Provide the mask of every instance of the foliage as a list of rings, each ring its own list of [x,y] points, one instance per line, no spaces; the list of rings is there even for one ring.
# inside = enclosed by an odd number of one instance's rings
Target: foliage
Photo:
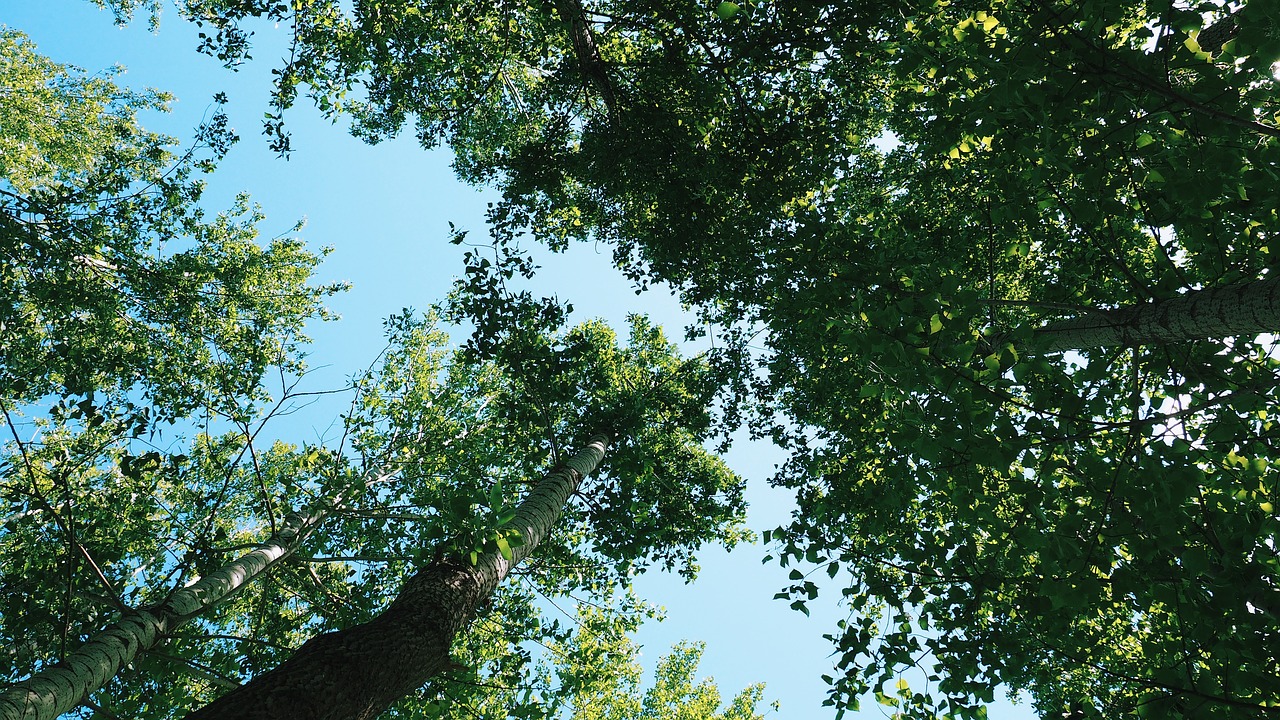
[[[553,648],[553,657],[558,659],[555,670],[559,688],[552,692],[564,708],[560,715],[574,720],[694,720],[757,720],[756,708],[763,696],[763,685],[754,685],[741,691],[721,710],[720,693],[710,678],[695,683],[695,675],[704,647],[699,643],[678,643],[656,665],[653,686],[641,695],[638,691],[641,681],[641,669],[636,660],[639,648],[625,636],[635,629],[632,625],[604,610],[582,607],[578,613],[579,629],[569,641]]]
[[[254,456],[256,473],[236,469],[245,458],[244,440],[212,433],[222,417],[248,431],[257,407],[268,398],[262,376],[273,366],[284,375],[304,369],[298,351],[303,323],[324,315],[320,300],[338,288],[308,285],[317,258],[294,239],[277,239],[264,248],[256,242],[259,214],[243,197],[231,211],[209,220],[200,204],[201,179],[236,140],[219,112],[200,130],[194,147],[177,157],[168,149],[175,141],[140,128],[137,113],[164,109],[167,95],[121,89],[109,76],[94,76],[40,56],[25,35],[6,29],[0,31],[0,123],[4,128],[0,166],[0,407],[6,440],[0,462],[0,646],[0,676],[16,679],[59,658],[124,609],[159,601],[165,592],[216,566],[214,549],[251,541],[259,528],[244,518],[273,512],[258,480],[284,471],[294,461],[284,448]],[[204,432],[184,451],[163,428],[182,419]]]
[[[458,641],[459,675],[519,684],[541,676],[523,642],[570,643],[559,623],[543,620],[543,596],[583,595],[605,601],[652,561],[695,572],[693,550],[710,539],[731,545],[744,538],[741,481],[700,446],[709,435],[707,364],[679,358],[657,328],[636,317],[628,344],[598,322],[567,330],[557,321],[518,335],[546,354],[542,364],[523,366],[513,349],[496,359],[450,350],[434,319],[407,313],[388,320],[389,346],[375,368],[357,376],[341,440],[318,447],[271,440],[273,419],[300,409],[301,327],[332,289],[307,285],[317,259],[293,239],[256,243],[257,212],[243,202],[231,213],[206,222],[196,173],[209,170],[233,139],[220,116],[200,132],[199,148],[175,159],[164,147],[171,141],[140,129],[134,114],[163,106],[160,94],[132,92],[39,57],[22,35],[6,31],[1,38],[5,136],[3,295],[5,349],[0,358],[0,399],[6,434],[0,459],[0,677],[15,681],[58,662],[93,633],[131,608],[151,606],[275,533],[291,513],[318,512],[326,518],[296,557],[195,620],[84,699],[83,713],[141,718],[177,715],[274,666],[313,634],[362,622],[382,609],[409,574],[422,564],[520,540],[502,525],[526,484],[599,420],[620,434],[621,452],[589,483],[552,540],[483,614],[486,631]],[[447,707],[410,701],[399,710],[406,717],[438,717]],[[282,386],[271,393],[262,378],[269,366],[278,369]],[[632,522],[648,542],[616,531]]]
[[[710,409],[719,393],[721,376],[701,357],[679,360],[675,346],[643,316],[632,316],[629,342],[619,351],[613,331],[596,320],[572,329],[557,346],[551,332],[562,324],[570,308],[551,298],[536,299],[528,292],[511,293],[506,282],[519,274],[532,275],[532,262],[505,236],[503,223],[493,227],[492,261],[482,252],[468,252],[464,278],[458,281],[446,307],[452,320],[473,322],[475,328],[462,352],[466,358],[487,359],[502,367],[529,400],[506,422],[513,426],[596,428],[613,433],[616,441],[605,461],[601,482],[590,491],[590,511],[601,519],[611,516],[628,518],[626,523],[596,522],[592,541],[614,561],[614,566],[621,575],[644,568],[646,555],[690,578],[697,572],[691,556],[703,521],[716,526],[733,522],[746,510],[739,480],[700,444],[716,430]],[[554,458],[563,442],[563,434],[549,438]],[[745,538],[740,532],[723,537],[730,547]],[[573,403],[552,404],[549,398],[574,397]],[[634,469],[626,473],[609,472],[617,466]]]
[[[358,401],[346,425],[352,450],[275,445],[265,450],[254,449],[260,426],[216,436],[199,435],[184,455],[153,453],[141,460],[127,454],[131,440],[108,422],[95,425],[92,436],[42,420],[38,440],[22,444],[8,462],[15,491],[23,472],[60,506],[20,512],[11,517],[0,540],[8,602],[5,615],[10,677],[55,659],[123,606],[144,603],[220,565],[294,509],[329,505],[330,518],[308,543],[303,557],[228,600],[90,700],[118,716],[146,717],[160,707],[167,714],[197,707],[219,689],[271,668],[310,635],[366,620],[381,609],[415,567],[460,550],[457,537],[485,543],[501,525],[501,509],[514,503],[526,479],[544,465],[552,449],[546,425],[509,422],[530,398],[493,364],[471,364],[449,358],[444,336],[423,320],[401,315],[388,322],[392,342],[379,369],[358,380]],[[550,643],[565,636],[557,624],[541,620],[537,597],[576,594],[605,598],[627,583],[628,570],[614,566],[614,558],[645,562],[645,547],[612,548],[597,527],[623,525],[609,499],[593,504],[594,490],[584,489],[584,508],[571,510],[554,540],[542,547],[518,586],[502,591],[482,618],[483,630],[460,641],[469,672],[512,686],[534,670],[529,652],[511,648],[531,639]],[[652,552],[692,561],[690,551],[707,539],[738,540],[743,508],[731,506],[708,521],[689,517],[674,538],[655,528]],[[732,491],[737,479],[709,459],[683,472],[693,491],[701,485]],[[563,343],[579,342],[581,334],[597,333],[601,355],[631,355],[597,324],[567,333]],[[616,485],[635,471],[616,458],[597,482],[600,489]],[[649,497],[683,492],[648,476],[634,484]],[[617,360],[603,367],[648,376],[653,368]],[[56,491],[95,487],[88,506]],[[434,713],[412,703],[403,707],[408,717],[434,717]],[[585,350],[578,353],[582,371],[600,374]],[[84,446],[84,454],[62,462],[52,459]],[[56,530],[66,523],[76,528],[72,542]],[[121,481],[126,473],[137,473],[146,486]],[[485,503],[471,502],[478,489]],[[640,506],[639,515],[659,515]]]
[[[0,123],[5,129],[0,141],[0,382],[10,403],[28,403],[51,393],[84,397],[91,392],[118,394],[139,390],[156,417],[172,418],[206,405],[223,413],[235,413],[234,397],[253,396],[268,366],[295,373],[303,368],[297,352],[306,320],[325,315],[320,301],[340,288],[307,286],[311,270],[319,259],[294,238],[276,238],[263,247],[256,240],[261,213],[242,195],[228,211],[209,219],[199,203],[204,185],[198,174],[209,171],[236,139],[220,110],[198,131],[196,145],[177,158],[169,149],[175,140],[143,130],[136,121],[137,112],[163,110],[168,97],[160,93],[127,91],[110,80],[41,57],[22,33],[5,29],[0,36]]]
[[[843,708],[870,692],[911,716],[977,717],[998,682],[1031,693],[1043,714],[1245,717],[1269,711],[1277,667],[1276,435],[1268,397],[1277,377],[1269,338],[1244,337],[1052,355],[1038,351],[1035,329],[1056,319],[1264,277],[1275,268],[1280,154],[1274,63],[1280,56],[1280,16],[1274,2],[860,2],[447,3],[389,0],[353,6],[320,1],[274,10],[293,22],[298,50],[279,76],[277,115],[304,86],[325,112],[351,112],[357,133],[375,140],[412,121],[423,144],[450,143],[462,178],[498,183],[507,198],[494,217],[558,247],[576,237],[614,244],[616,262],[640,282],[666,280],[728,335],[720,362],[752,427],[795,452],[775,481],[798,492],[795,522],[770,534],[783,558],[842,577],[854,619],[833,634],[841,665],[830,700]],[[199,17],[231,29],[263,12],[238,3],[206,2]],[[919,666],[928,687],[884,691],[903,669]],[[799,569],[788,595],[801,607],[820,589]],[[766,348],[756,353],[744,341],[758,330]],[[583,52],[584,25],[600,58]]]
[[[438,717],[442,720],[463,719],[551,718],[575,720],[758,720],[757,708],[763,696],[764,686],[758,683],[739,692],[722,708],[719,690],[711,678],[696,681],[696,672],[703,648],[700,643],[680,643],[658,661],[652,686],[641,692],[642,670],[637,661],[640,649],[629,637],[646,619],[657,616],[655,609],[626,594],[605,605],[579,604],[566,629],[556,621],[542,658],[519,685],[502,684],[510,681],[498,674],[483,675],[471,668],[481,666],[473,658],[504,648],[509,635],[510,617],[497,621],[492,614],[478,623],[458,655],[467,659],[467,667],[423,688],[417,698],[407,701],[391,712],[393,717]]]

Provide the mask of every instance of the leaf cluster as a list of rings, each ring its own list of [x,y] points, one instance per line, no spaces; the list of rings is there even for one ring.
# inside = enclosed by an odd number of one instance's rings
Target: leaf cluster
[[[236,140],[220,110],[196,134],[196,144],[179,156],[170,149],[174,140],[144,130],[135,121],[138,111],[164,109],[167,95],[123,90],[110,80],[44,59],[21,33],[7,29],[0,37],[0,82],[7,88],[0,106],[0,121],[6,129],[0,144],[0,348],[0,380],[11,402],[30,402],[51,393],[82,396],[89,392],[143,392],[159,414],[178,416],[206,404],[232,414],[237,396],[260,397],[256,389],[269,366],[295,373],[303,368],[297,352],[306,320],[325,316],[322,299],[341,288],[307,284],[318,258],[293,237],[257,242],[261,212],[242,195],[229,210],[209,218],[200,204],[204,181],[199,179]]]
[[[570,3],[570,20],[543,4],[400,2],[291,11],[303,30],[280,87],[306,87],[331,107],[353,92],[357,132],[376,140],[412,121],[423,144],[450,143],[463,178],[496,183],[505,194],[497,215],[554,247],[587,238],[614,246],[616,263],[641,284],[662,280],[726,331],[730,344],[715,361],[738,396],[729,407],[795,454],[774,482],[796,490],[801,509],[777,537],[781,557],[827,567],[855,614],[833,637],[841,654],[831,702],[845,708],[877,689],[909,716],[978,717],[996,682],[1031,692],[1043,713],[1236,717],[1264,711],[1276,672],[1275,429],[1266,397],[1277,381],[1270,345],[1252,337],[1046,354],[1036,331],[1054,321],[1266,277],[1275,267],[1278,144],[1275,63],[1280,53],[1274,2],[952,2]],[[930,687],[884,692],[899,670],[920,666]],[[517,341],[512,350],[546,379],[549,354]],[[587,28],[600,60],[585,56],[576,27]],[[802,604],[819,587],[800,581],[789,593]],[[523,304],[526,320],[555,321],[535,304]],[[227,6],[226,22],[245,22],[254,12]]]

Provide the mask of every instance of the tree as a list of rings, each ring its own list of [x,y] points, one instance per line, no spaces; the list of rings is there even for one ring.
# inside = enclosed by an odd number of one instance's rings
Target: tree
[[[494,537],[495,550],[475,555],[471,567],[443,561],[434,562],[410,577],[391,604],[367,622],[311,638],[285,662],[188,716],[191,720],[225,718],[322,718],[370,720],[451,666],[450,652],[454,639],[507,574],[544,540],[573,494],[603,460],[611,436],[595,434],[583,448],[542,479],[507,519],[508,531]]]
[[[704,718],[711,720],[757,720],[756,708],[763,696],[763,685],[753,685],[740,692],[720,711],[721,699],[715,684],[709,679],[694,683],[694,677],[704,648],[701,643],[679,643],[657,663],[654,686],[640,696],[641,669],[636,660],[639,648],[627,639],[625,632],[634,628],[610,612],[585,607],[579,610],[579,630],[571,640],[554,647],[553,657],[560,658],[553,671],[558,681],[555,693],[561,700],[562,713],[573,720],[618,720]]]
[[[97,632],[83,645],[57,663],[9,687],[0,694],[0,716],[7,720],[22,718],[55,718],[77,707],[82,699],[97,691],[141,654],[158,647],[182,625],[217,604],[223,602],[274,564],[290,555],[305,536],[315,529],[317,518],[294,516],[270,539],[243,556],[187,587],[176,590],[157,606],[131,610],[107,627]]]
[[[344,646],[344,677],[367,674],[387,681],[386,662],[419,673],[390,689],[380,683],[338,683],[321,695],[325,707],[343,718],[378,712],[427,681],[432,665],[394,654],[390,641],[377,643],[377,653],[357,654],[358,639],[391,625],[403,651],[417,654],[436,647],[435,669],[454,666],[448,654],[454,635],[507,571],[539,544],[585,476],[601,462],[606,437],[597,438],[586,453],[533,489],[516,509],[519,474],[546,457],[550,443],[532,457],[513,462],[509,453],[545,428],[510,426],[512,412],[522,412],[529,399],[510,375],[462,364],[450,370],[451,380],[439,380],[445,354],[429,345],[443,339],[426,324],[402,317],[392,323],[397,340],[380,371],[367,377],[351,429],[359,453],[395,470],[372,475],[344,465],[332,451],[277,449],[246,466],[200,463],[216,476],[231,472],[267,484],[272,505],[286,506],[318,492],[326,517],[312,520],[307,547],[318,562],[339,564],[309,591],[288,565],[274,575],[280,584],[241,586],[237,597],[213,596],[192,607],[201,585],[174,592],[160,606],[135,612],[124,624],[137,627],[139,616],[158,617],[145,631],[174,633],[185,621],[198,621],[198,632],[154,655],[200,670],[194,681],[152,676],[140,687],[128,676],[104,688],[87,687],[93,703],[117,715],[145,716],[148,709],[167,712],[200,704],[210,677],[226,683],[288,653],[287,645],[320,630],[333,629],[302,646],[293,658],[193,716],[277,714],[280,704],[244,700],[260,692],[293,697],[285,712],[314,716],[286,678],[308,659],[333,660],[324,647]],[[590,512],[571,511],[562,533],[539,554],[551,564],[526,576],[547,592],[581,590],[606,595],[650,556],[686,566],[704,536],[736,543],[742,509],[735,478],[697,444],[697,426],[675,427],[706,399],[689,389],[698,387],[696,364],[675,361],[659,332],[638,322],[630,349],[614,349],[612,333],[598,324],[577,329],[566,336],[564,375],[582,375],[569,386],[597,399],[644,390],[646,402],[609,415],[618,423],[620,449],[590,495]],[[589,532],[594,523],[617,525],[619,512],[626,512],[647,539],[614,548],[601,542],[608,534]],[[218,508],[218,523],[263,525],[251,489],[243,500],[228,492],[227,507]],[[83,660],[44,673],[50,680],[78,673],[101,681],[122,664],[90,666],[94,656],[82,653]],[[408,613],[431,626],[446,613],[450,624],[434,645],[420,642],[422,630],[403,623]],[[377,708],[351,709],[338,690],[382,690]],[[465,607],[448,602],[453,581],[484,577],[485,586],[470,586]],[[505,610],[530,623],[532,597],[515,595]],[[471,433],[456,431],[457,401],[475,411]],[[262,656],[229,652],[224,641],[260,644],[271,651]],[[80,700],[79,693],[48,704],[50,713],[14,717],[51,717]],[[393,562],[394,569],[356,573],[346,562]],[[126,558],[103,568],[116,582],[138,559]],[[671,516],[690,511],[686,503],[705,508],[707,520],[689,518],[677,526]],[[29,709],[22,685],[1,698]],[[280,607],[276,592],[285,587],[302,605]],[[626,457],[644,458],[647,470],[640,476],[629,472]],[[378,591],[404,582],[394,603]],[[199,477],[187,475],[183,488],[200,493]],[[611,378],[613,384],[582,387],[585,378]],[[201,547],[206,562],[229,550]],[[540,409],[554,418],[568,409],[546,404]],[[505,671],[519,679],[523,663]],[[381,530],[369,531],[368,520],[381,521]],[[56,588],[62,577],[41,579]],[[557,634],[534,623],[533,632]],[[312,666],[302,676],[319,680]],[[445,474],[422,476],[427,467]],[[110,629],[107,645],[120,633]]]
[[[4,279],[10,310],[28,322],[4,325],[13,343],[1,359],[3,414],[10,437],[0,456],[0,490],[6,503],[0,534],[0,660],[11,683],[0,692],[3,717],[52,717],[78,706],[107,717],[154,717],[187,711],[277,664],[313,635],[332,638],[381,616],[406,579],[448,572],[473,575],[479,562],[511,562],[541,541],[538,559],[485,607],[466,610],[501,629],[444,643],[473,664],[434,684],[447,690],[471,676],[515,686],[534,666],[521,641],[565,642],[569,633],[540,617],[537,594],[579,592],[605,599],[654,561],[693,574],[695,550],[708,539],[731,545],[743,538],[741,482],[701,445],[712,428],[707,409],[716,386],[702,360],[681,360],[659,330],[637,317],[626,347],[598,321],[563,331],[563,314],[550,305],[502,325],[512,338],[487,337],[498,353],[449,352],[433,320],[408,314],[388,320],[390,344],[378,367],[358,377],[343,439],[326,447],[266,442],[266,423],[298,402],[299,328],[329,290],[306,285],[315,259],[293,240],[259,248],[251,228],[224,218],[203,224],[194,154],[167,166],[162,139],[139,130],[131,113],[141,98],[38,57],[19,35],[8,34],[4,69],[12,83],[0,111],[33,122],[9,159]],[[590,482],[566,509],[553,540],[515,526],[526,479],[558,460],[564,438],[584,427],[608,427],[616,449]],[[439,716],[412,697],[392,712],[404,716]],[[186,231],[194,248],[169,255],[161,246]],[[522,313],[530,303],[496,298],[489,309]],[[271,395],[262,377],[268,368],[278,370],[282,386]],[[526,698],[520,706],[533,713],[545,701]],[[85,146],[58,145],[78,136]]]
[[[1154,344],[1170,344],[1192,340],[1242,336],[1254,336],[1270,332],[1280,326],[1280,299],[1276,295],[1277,281],[1269,277],[1255,282],[1199,290],[1154,303],[1119,308],[1109,311],[1088,313],[1082,317],[1056,321],[1038,329],[1036,334],[1052,338],[1042,350],[1048,352],[1072,350],[1100,346],[1132,346]]]
[[[116,611],[126,616],[108,636],[154,635],[156,626],[199,605],[199,593],[237,584],[234,578],[215,576],[164,599],[149,595],[148,580],[185,578],[194,558],[171,564],[165,556],[167,538],[191,531],[185,521],[204,514],[168,480],[192,472],[185,454],[156,452],[155,442],[161,426],[200,412],[240,416],[264,397],[263,374],[274,365],[284,374],[304,368],[297,353],[303,323],[325,314],[320,301],[338,288],[308,285],[317,258],[294,239],[277,239],[264,248],[255,241],[260,214],[241,197],[233,210],[210,220],[198,204],[203,186],[197,174],[209,171],[235,140],[220,113],[198,131],[195,146],[178,157],[169,149],[174,140],[145,131],[135,122],[137,110],[165,108],[167,95],[123,90],[111,80],[42,58],[21,32],[0,30],[0,122],[4,128],[0,166],[0,410],[8,439],[0,468],[0,583],[4,677],[19,677],[53,657],[66,658],[81,632]],[[228,534],[208,517],[188,538],[193,545],[208,545],[215,530]],[[158,603],[160,617],[125,607],[143,596]],[[266,547],[241,559],[253,568],[277,550]],[[88,650],[96,659],[115,650],[110,643]],[[132,577],[115,562],[131,563]]]
[[[170,645],[158,654],[201,671],[192,681],[155,675],[140,687],[128,675],[104,688],[80,686],[94,704],[116,715],[167,712],[200,704],[208,678],[231,680],[288,650],[284,644],[327,626],[335,629],[308,642],[285,664],[262,675],[193,716],[275,714],[280,705],[243,699],[256,693],[292,696],[284,716],[320,716],[297,697],[320,697],[333,716],[362,716],[343,701],[339,689],[384,689],[374,715],[424,683],[432,666],[395,655],[390,642],[378,642],[378,651],[361,657],[353,640],[391,625],[403,651],[421,653],[432,645],[419,642],[422,622],[448,617],[453,631],[438,636],[436,666],[457,669],[449,654],[454,635],[505,573],[540,543],[568,499],[603,456],[604,438],[528,494],[518,510],[511,504],[519,489],[504,489],[503,482],[539,460],[511,461],[511,443],[540,432],[536,426],[512,430],[508,414],[530,398],[512,390],[512,378],[457,365],[446,385],[439,379],[443,353],[423,343],[443,340],[428,325],[403,317],[392,324],[399,336],[382,369],[366,379],[352,426],[359,452],[397,470],[356,474],[336,456],[317,462],[319,451],[279,448],[261,458],[262,478],[285,505],[291,495],[319,492],[324,513],[306,525],[314,558],[330,555],[341,571],[314,578],[319,598],[287,579],[298,569],[276,570],[275,579],[307,602],[301,607],[281,607],[271,587],[241,584],[239,597],[204,592],[226,580],[223,570],[116,624],[146,636],[143,652],[156,650],[158,633],[170,634]],[[570,529],[541,553],[553,566],[529,575],[542,588],[590,589],[605,596],[629,573],[599,560],[602,554],[635,563],[640,544],[673,562],[686,562],[707,531],[731,544],[740,536],[741,500],[732,501],[736,479],[695,443],[661,456],[649,455],[689,431],[661,422],[639,428],[614,414],[620,425],[621,456],[643,454],[650,469],[642,478],[610,477],[626,466],[614,458],[597,491],[620,483],[631,488],[593,493],[592,519],[575,512]],[[659,333],[639,323],[631,347],[609,354],[614,336],[598,324],[578,329],[568,337],[564,373],[583,372],[625,383],[648,380],[653,397],[675,398],[688,391],[681,378],[696,379],[695,365],[673,362]],[[101,661],[90,651],[42,673],[40,683],[22,683],[1,697],[21,717],[53,717],[79,703],[82,694],[49,698],[42,691],[77,675],[101,683],[130,659]],[[299,693],[285,678],[301,664],[312,683],[320,676],[306,659],[333,660],[320,650],[343,646],[343,678],[365,673],[387,681],[386,662],[420,673],[391,689],[381,683],[338,683],[320,693]],[[635,525],[653,535],[643,543],[587,550],[589,523],[614,523],[622,510],[653,514]],[[694,517],[673,529],[663,503],[700,502],[713,508],[704,531]],[[482,578],[489,584],[470,588],[466,607],[442,600],[442,579]],[[390,561],[399,566],[385,579],[374,569],[356,575],[346,561]],[[473,432],[456,433],[454,401],[475,410]],[[223,641],[259,643],[272,651],[265,657],[229,652]],[[516,595],[507,609],[530,623],[531,598]],[[91,637],[90,646],[119,646],[119,629]],[[404,578],[404,589],[390,606],[378,589]],[[601,397],[626,388],[585,385],[579,378],[572,386]],[[181,624],[197,619],[199,630],[179,643],[172,638]],[[630,418],[651,420],[663,414],[647,403]],[[304,538],[281,529],[284,538],[297,538],[275,560],[296,552]],[[337,555],[339,548],[363,546],[381,555]],[[117,579],[133,560],[126,557],[104,571]],[[247,523],[226,508],[221,506],[218,523]],[[645,511],[635,504],[656,491],[664,497]],[[445,452],[428,444],[441,435],[457,445]],[[442,478],[420,476],[424,465],[446,470]],[[359,526],[371,519],[385,523],[377,533]],[[518,679],[525,668],[518,662],[506,672]],[[472,473],[495,479],[486,490]],[[186,488],[199,492],[197,478],[187,475]],[[209,462],[208,469],[222,475],[229,469]],[[467,382],[491,388],[483,397]],[[562,407],[543,406],[544,413],[564,413]],[[418,532],[398,534],[408,522]],[[202,547],[212,557],[228,551]],[[253,465],[236,470],[250,476]],[[694,392],[686,402],[704,400]]]
[[[558,350],[544,334],[507,322],[499,337],[485,339],[486,325],[479,323],[478,338],[498,349],[496,361],[520,390],[514,397],[501,399],[500,408],[533,403],[541,415],[566,416],[548,429],[555,435],[573,427],[607,427],[541,479],[513,508],[504,498],[500,481],[484,497],[492,513],[489,523],[435,546],[435,558],[405,580],[394,600],[368,621],[312,638],[283,663],[189,716],[192,720],[224,718],[373,718],[453,664],[449,653],[455,638],[508,574],[542,544],[584,482],[599,467],[616,435],[627,447],[610,462],[613,482],[584,495],[593,512],[582,534],[594,547],[585,556],[570,546],[575,566],[594,565],[606,576],[652,555],[689,563],[693,549],[711,537],[733,544],[742,509],[736,478],[700,446],[709,423],[707,411],[714,388],[697,362],[680,362],[661,334],[637,317],[628,348],[616,348],[613,334],[596,322],[570,331]],[[501,277],[502,259],[497,265],[477,264],[468,269]],[[603,529],[626,527],[625,542],[609,542],[615,532]],[[554,373],[544,375],[543,362],[555,363]],[[487,294],[474,300],[488,304],[493,296]],[[554,398],[564,391],[569,401]],[[513,309],[526,308],[516,299]]]
[[[262,248],[256,241],[260,212],[242,195],[231,210],[209,220],[199,203],[204,184],[199,178],[237,141],[219,110],[196,134],[196,144],[177,158],[169,148],[175,140],[143,130],[134,117],[140,109],[164,109],[169,97],[161,93],[125,91],[107,77],[94,77],[39,56],[23,34],[6,29],[0,37],[0,83],[6,90],[0,113],[5,129],[0,184],[0,331],[4,339],[0,365],[11,402],[29,402],[55,391],[73,395],[141,390],[153,407],[171,416],[254,389],[268,367],[287,362],[286,371],[297,371],[296,351],[305,321],[324,314],[322,299],[340,287],[307,287],[306,280],[318,259],[295,238],[277,238]]]
[[[351,112],[356,133],[377,140],[412,120],[424,144],[450,143],[462,178],[498,183],[507,199],[494,215],[558,248],[575,237],[614,244],[616,262],[640,282],[667,281],[725,334],[724,367],[735,370],[741,410],[757,429],[795,452],[775,482],[796,489],[801,506],[792,525],[774,532],[783,562],[802,560],[840,576],[855,619],[833,633],[843,672],[833,678],[833,704],[850,708],[868,691],[915,717],[937,711],[972,718],[998,682],[1030,692],[1043,714],[1241,717],[1271,712],[1280,567],[1276,552],[1275,430],[1267,398],[1277,379],[1270,345],[1253,324],[1200,329],[1195,340],[1152,333],[1088,340],[1080,325],[1146,322],[1123,307],[1173,307],[1267,281],[1274,267],[1279,150],[1273,65],[1280,56],[1275,3],[858,2],[594,3],[568,15],[545,3],[467,4],[388,0],[344,8],[336,2],[256,8],[237,3],[201,2],[190,16],[244,42],[244,23],[262,13],[291,21],[297,50],[279,77],[276,116],[305,88],[327,112]],[[902,668],[924,665],[929,687],[882,692]],[[798,569],[791,593],[799,609],[819,588]],[[759,329],[767,349],[754,354],[744,340]],[[211,43],[229,57],[245,45]]]

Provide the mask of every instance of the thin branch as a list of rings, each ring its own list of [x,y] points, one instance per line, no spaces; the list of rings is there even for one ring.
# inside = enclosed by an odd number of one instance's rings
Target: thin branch
[[[234,689],[240,687],[241,683],[233,678],[217,671],[210,667],[191,659],[171,655],[152,649],[145,652],[149,655],[167,661],[179,666],[184,670],[216,686],[228,689]]]

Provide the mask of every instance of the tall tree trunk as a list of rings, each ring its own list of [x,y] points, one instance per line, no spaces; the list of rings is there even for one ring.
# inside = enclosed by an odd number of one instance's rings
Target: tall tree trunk
[[[513,521],[523,534],[525,544],[511,549],[510,562],[494,551],[481,556],[474,567],[460,562],[436,562],[410,577],[389,607],[367,623],[311,638],[288,660],[186,717],[192,720],[370,720],[450,666],[449,651],[454,637],[471,620],[478,605],[494,591],[506,574],[544,540],[582,480],[600,465],[611,437],[602,433],[591,438],[585,448],[545,476],[523,500]]]
[[[0,720],[52,720],[80,705],[89,694],[99,689],[141,653],[162,643],[168,634],[206,610],[228,599],[279,561],[289,556],[314,530],[323,518],[324,510],[306,517],[292,513],[275,535],[248,553],[195,583],[175,592],[163,604],[131,611],[99,633],[56,665],[46,668],[0,693]]]
[[[1194,291],[1168,300],[1098,312],[1052,323],[1038,330],[1036,335],[1048,338],[1047,353],[1098,347],[1172,343],[1199,339],[1257,335],[1270,332],[1280,334],[1280,278],[1267,279],[1231,286]]]

